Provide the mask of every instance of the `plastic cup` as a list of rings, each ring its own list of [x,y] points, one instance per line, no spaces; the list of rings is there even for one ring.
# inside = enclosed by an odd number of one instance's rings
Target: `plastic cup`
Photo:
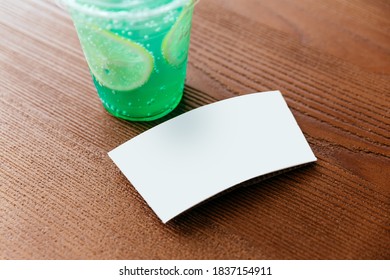
[[[103,105],[109,113],[119,118],[134,121],[145,121],[157,119],[171,112],[179,103],[182,97],[185,79],[193,8],[197,1],[191,0],[58,0],[59,4],[69,12],[73,20],[95,87]]]

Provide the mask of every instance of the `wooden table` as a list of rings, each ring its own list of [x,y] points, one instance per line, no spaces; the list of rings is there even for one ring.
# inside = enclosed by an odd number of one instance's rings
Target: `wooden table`
[[[389,117],[390,83],[390,3],[386,0],[242,0],[201,0],[195,11],[184,99],[176,111],[163,120],[146,123],[126,122],[110,116],[102,107],[94,89],[73,25],[68,15],[51,0],[6,0],[0,2],[0,257],[4,259],[390,259]],[[243,94],[277,89],[281,91],[318,159],[317,163],[231,192],[196,208],[165,225],[155,215],[137,192],[108,157],[107,152],[131,138],[171,117],[208,103]]]

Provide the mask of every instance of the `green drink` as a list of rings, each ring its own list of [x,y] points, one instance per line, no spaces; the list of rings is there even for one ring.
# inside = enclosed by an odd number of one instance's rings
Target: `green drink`
[[[109,113],[117,117],[134,121],[154,120],[171,112],[178,104],[182,98],[186,70],[192,15],[195,0],[102,0],[98,1],[86,0],[60,0],[70,13],[74,22],[96,89],[103,105]]]

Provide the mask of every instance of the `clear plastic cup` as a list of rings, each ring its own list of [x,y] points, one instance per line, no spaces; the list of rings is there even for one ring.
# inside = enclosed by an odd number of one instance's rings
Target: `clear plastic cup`
[[[77,0],[58,0],[59,5],[65,8],[70,14],[72,18],[99,97],[103,105],[110,114],[123,119],[134,121],[144,121],[157,119],[171,112],[179,103],[182,97],[185,79],[193,8],[197,1],[193,0]]]

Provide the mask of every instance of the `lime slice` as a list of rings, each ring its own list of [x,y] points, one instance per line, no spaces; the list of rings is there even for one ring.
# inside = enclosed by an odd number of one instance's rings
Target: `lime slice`
[[[187,59],[190,40],[191,23],[192,19],[193,1],[190,2],[183,10],[177,20],[168,33],[165,37],[162,43],[162,53],[166,61],[170,64],[174,66],[178,67]]]
[[[133,90],[142,86],[148,81],[154,66],[154,61],[153,57],[144,47],[116,34],[92,25],[83,22],[77,25],[77,29],[82,47],[91,72],[99,83],[113,90],[124,91]]]

